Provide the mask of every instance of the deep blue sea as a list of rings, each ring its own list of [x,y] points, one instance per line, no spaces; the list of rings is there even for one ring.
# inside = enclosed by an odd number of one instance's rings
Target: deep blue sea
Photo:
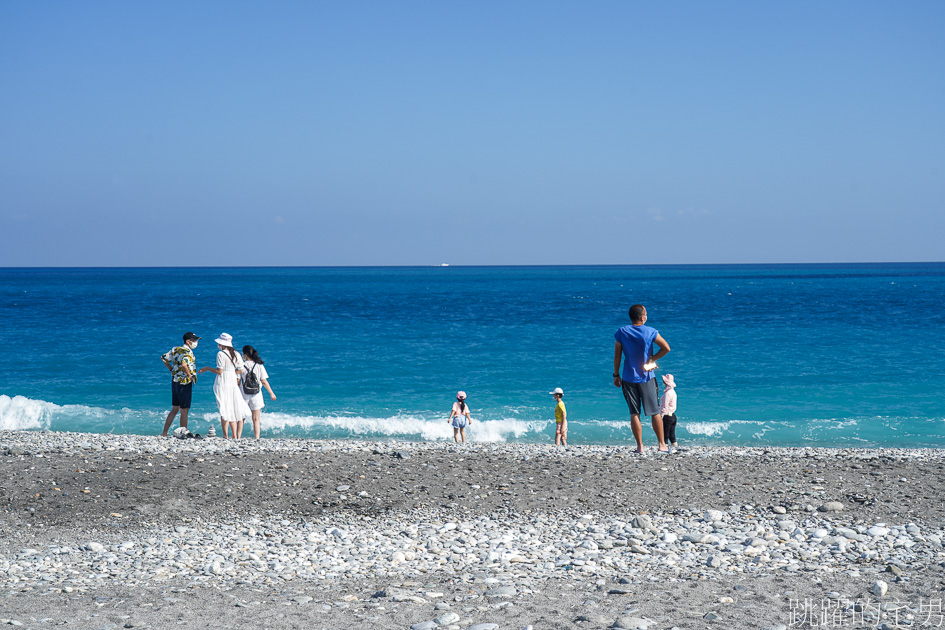
[[[945,447],[945,263],[885,264],[509,267],[331,268],[0,269],[0,428],[157,434],[170,404],[170,375],[159,359],[191,329],[203,338],[196,352],[198,366],[214,365],[216,335],[231,332],[238,347],[251,343],[265,360],[278,401],[265,400],[263,437],[355,438],[377,440],[449,440],[453,433],[446,421],[456,390],[465,389],[475,422],[469,432],[474,441],[553,442],[553,387],[564,388],[572,444],[631,443],[628,412],[619,390],[612,385],[613,333],[628,322],[627,309],[636,302],[647,306],[649,321],[673,347],[659,367],[677,380],[679,444]],[[217,418],[209,373],[196,386],[190,429],[202,433]],[[645,422],[646,444],[656,443]]]

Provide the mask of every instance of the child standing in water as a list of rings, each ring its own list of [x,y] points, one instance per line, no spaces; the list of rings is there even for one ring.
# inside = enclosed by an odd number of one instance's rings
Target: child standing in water
[[[660,411],[662,418],[665,442],[673,447],[677,447],[676,432],[677,419],[675,414],[677,407],[677,395],[675,391],[675,384],[673,374],[666,374],[661,377],[665,387],[664,392],[660,400]]]
[[[556,427],[555,444],[567,447],[567,413],[565,405],[563,401],[563,391],[560,387],[550,392],[556,402],[555,413]]]
[[[452,407],[450,419],[448,421],[453,425],[454,441],[460,443],[460,436],[463,444],[466,442],[465,429],[472,421],[469,410],[465,403],[466,395],[464,391],[457,392],[457,400]]]

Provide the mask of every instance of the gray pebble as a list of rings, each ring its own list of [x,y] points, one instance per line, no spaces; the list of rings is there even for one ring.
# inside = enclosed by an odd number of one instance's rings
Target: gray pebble
[[[617,629],[632,630],[646,630],[649,626],[654,624],[654,622],[649,620],[633,616],[621,616],[613,623],[612,627]]]
[[[453,612],[448,612],[434,619],[437,625],[444,626],[449,625],[454,623],[460,620],[460,616]]]
[[[596,626],[605,627],[612,625],[613,622],[611,618],[602,615],[590,614],[585,614],[577,617],[575,621],[579,622],[590,623]]]

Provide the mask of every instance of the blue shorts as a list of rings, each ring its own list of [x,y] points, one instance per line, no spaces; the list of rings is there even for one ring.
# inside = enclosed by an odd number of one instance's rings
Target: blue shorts
[[[193,383],[182,384],[172,380],[172,406],[181,408],[182,409],[187,409],[191,408]]]
[[[452,420],[452,426],[455,428],[466,428],[468,425],[468,419],[464,416],[455,416]]]

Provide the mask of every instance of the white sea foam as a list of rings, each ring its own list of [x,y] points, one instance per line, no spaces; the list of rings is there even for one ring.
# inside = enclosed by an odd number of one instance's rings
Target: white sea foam
[[[381,437],[430,440],[453,440],[453,427],[444,419],[427,419],[406,415],[390,417],[334,416],[312,416],[264,412],[262,420],[263,432],[279,434],[296,434],[315,437],[336,437],[340,434],[360,438]],[[497,420],[474,421],[466,430],[467,440],[477,442],[505,442],[548,430],[549,420],[529,421],[508,418]],[[210,423],[218,421],[218,415],[211,413],[201,415],[203,419]]]
[[[588,421],[587,424],[594,426],[604,427],[614,429],[630,431],[630,419],[625,420],[606,420]],[[576,422],[569,420],[569,424],[573,426]]]
[[[842,431],[858,425],[859,421],[856,419],[844,419],[839,421],[833,420],[818,420],[820,419],[811,421],[811,424],[818,424],[825,430],[838,430]]]
[[[752,421],[732,420],[734,421],[714,422],[691,422],[679,423],[678,428],[684,429],[691,434],[696,435],[703,435],[708,437],[721,435],[729,431],[732,425],[742,424],[765,425],[766,423],[758,421]]]
[[[720,435],[728,429],[731,423],[729,422],[690,422],[678,425],[678,429],[685,429],[688,433],[696,435],[713,436]]]
[[[49,428],[53,414],[62,408],[52,403],[40,400],[35,400],[19,395],[12,397],[5,395],[0,395],[0,430],[21,430]]]
[[[47,429],[69,431],[114,432],[138,432],[143,427],[151,427],[155,419],[163,415],[161,412],[126,409],[116,410],[72,404],[63,405],[41,400],[32,399],[19,395],[14,396],[0,395],[0,430],[38,430]]]

